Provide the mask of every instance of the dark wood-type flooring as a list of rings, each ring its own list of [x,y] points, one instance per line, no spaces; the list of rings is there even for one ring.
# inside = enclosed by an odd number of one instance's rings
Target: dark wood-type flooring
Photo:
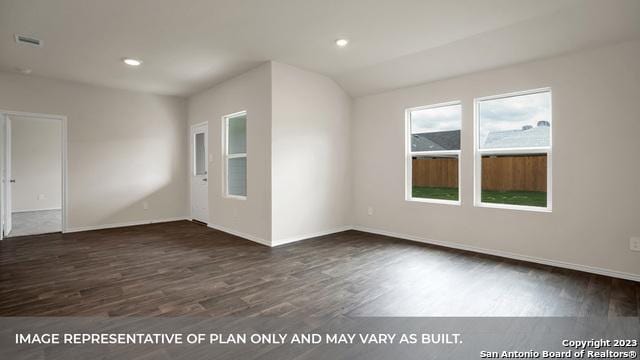
[[[349,231],[275,248],[270,248],[187,221],[67,234],[54,234],[16,238],[0,242],[0,316],[175,316],[180,315],[293,316],[638,316],[640,303],[640,283],[438,247],[355,231]]]

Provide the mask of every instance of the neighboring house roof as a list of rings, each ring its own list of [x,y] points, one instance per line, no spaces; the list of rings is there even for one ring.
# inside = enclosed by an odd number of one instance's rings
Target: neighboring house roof
[[[460,130],[453,130],[451,131],[447,131],[412,134],[412,151],[430,151],[453,150],[460,150]]]
[[[507,148],[530,147],[541,147],[549,145],[550,126],[548,121],[540,121],[536,127],[526,126],[518,130],[498,131],[489,133],[484,143],[483,148]]]

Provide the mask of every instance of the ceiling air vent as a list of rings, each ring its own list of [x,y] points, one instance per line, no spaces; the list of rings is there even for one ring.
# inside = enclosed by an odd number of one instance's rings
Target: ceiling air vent
[[[23,44],[37,47],[41,47],[42,45],[42,41],[36,38],[24,35],[16,34],[15,39],[18,44]]]

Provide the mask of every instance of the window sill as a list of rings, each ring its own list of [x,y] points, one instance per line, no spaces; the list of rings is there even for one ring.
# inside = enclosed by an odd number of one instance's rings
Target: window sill
[[[474,207],[485,208],[491,208],[508,210],[525,211],[533,212],[548,213],[552,213],[552,208],[548,207],[525,206],[521,205],[500,204],[494,203],[486,203],[480,202],[475,204],[474,203]]]
[[[225,198],[237,200],[246,200],[247,198],[246,196],[232,195],[225,195]]]
[[[460,200],[453,201],[455,200],[443,200],[439,199],[421,198],[409,198],[405,200],[408,202],[429,203],[433,204],[452,205],[458,206],[462,205]]]

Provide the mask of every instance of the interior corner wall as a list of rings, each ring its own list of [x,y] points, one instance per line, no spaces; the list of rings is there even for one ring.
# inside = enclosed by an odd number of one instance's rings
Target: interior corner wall
[[[122,224],[140,223],[187,217],[187,188],[187,140],[186,101],[181,98],[107,88],[45,78],[7,73],[0,73],[0,109],[4,110],[63,115],[67,117],[68,181],[68,209],[67,230],[76,230]],[[148,210],[144,209],[143,202],[148,203]]]
[[[272,246],[344,230],[350,225],[350,146],[351,98],[333,80],[321,75],[272,61],[272,136],[271,151],[272,181]]]
[[[271,90],[271,74],[269,62],[189,98],[188,103],[189,122],[191,125],[208,122],[209,145],[208,149],[210,157],[208,168],[209,226],[270,246],[271,217],[270,206],[270,186]],[[223,116],[245,110],[247,111],[247,195],[245,200],[224,197],[223,189],[224,163],[223,142]]]
[[[60,209],[62,204],[62,158],[61,154],[62,144],[62,123],[56,120],[11,116],[11,164],[12,178],[16,180],[12,187],[12,212]]]
[[[627,42],[563,56],[459,77],[356,99],[354,105],[353,144],[354,154],[354,225],[360,228],[427,241],[441,241],[460,246],[514,254],[615,272],[640,277],[640,252],[629,251],[630,236],[640,236],[640,163],[638,159],[640,152],[640,120],[640,42]],[[553,107],[553,211],[548,213],[473,207],[473,98],[551,86]],[[461,206],[405,201],[405,154],[404,109],[411,107],[454,101],[462,101],[462,168]],[[369,206],[375,210],[371,216],[366,210]]]

